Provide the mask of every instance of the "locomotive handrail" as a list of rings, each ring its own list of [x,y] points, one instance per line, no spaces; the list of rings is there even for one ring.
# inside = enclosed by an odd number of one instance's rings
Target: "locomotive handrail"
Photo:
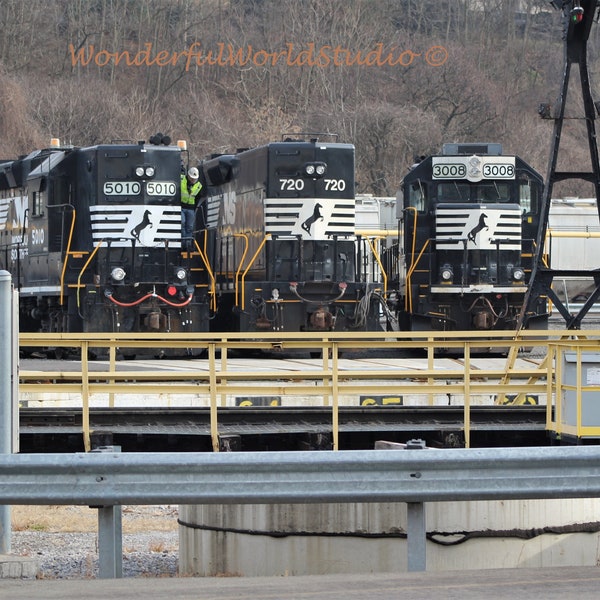
[[[380,258],[379,254],[376,250],[375,246],[372,242],[371,238],[367,237],[367,241],[376,260],[379,266],[382,278],[383,278],[383,284],[384,294],[387,293],[387,282],[388,278]],[[377,236],[377,239],[381,239],[386,236]]]
[[[416,237],[418,214],[417,208],[412,206],[404,209],[406,211],[414,212],[414,222],[412,242],[411,253],[411,257],[413,261],[407,271],[405,288],[406,286],[405,295],[405,309],[412,313],[412,294],[411,277],[422,255],[429,244],[429,240],[426,241],[416,260],[414,258],[416,250]]]
[[[242,233],[238,234],[234,234],[233,237],[242,237],[245,243],[243,252],[239,262],[237,270],[236,270],[234,286],[235,286],[235,306],[238,307],[239,305],[239,288],[238,283],[240,272],[242,268],[248,251],[249,245],[249,237],[245,234]]]
[[[408,311],[412,313],[412,292],[411,279],[412,275],[418,264],[422,256],[430,242],[429,238],[423,246],[418,256],[413,262],[407,272],[406,279],[405,307]],[[412,255],[414,258],[414,251]]]
[[[215,276],[211,268],[208,260],[206,254],[206,248],[202,249],[199,245],[196,239],[194,239],[194,243],[204,265],[207,270],[208,275],[211,283],[211,290],[208,295],[211,295],[211,307],[215,313],[217,308],[216,297],[216,289]],[[204,243],[206,246],[207,237],[208,236],[204,235]]]
[[[81,283],[81,279],[85,271],[94,258],[96,254],[99,250],[105,239],[101,239],[90,254],[87,260],[80,271],[78,276],[77,283],[77,308],[79,313],[80,307],[80,297]]]
[[[61,271],[60,284],[60,296],[59,303],[62,307],[63,304],[64,294],[65,276],[68,262],[71,255],[71,248],[72,238],[76,220],[76,210],[72,206],[72,216],[71,225],[68,238],[67,245],[65,253],[65,259],[63,263],[63,267]]]
[[[577,409],[581,410],[584,393],[600,391],[599,385],[572,385],[563,382],[559,369],[554,370],[568,352],[575,352],[580,363],[583,352],[597,353],[600,331],[586,330],[583,338],[573,339],[574,331],[547,332],[524,330],[517,335],[513,332],[470,332],[466,339],[463,332],[366,332],[344,333],[330,332],[322,339],[306,332],[284,333],[263,332],[260,340],[249,340],[246,333],[198,334],[113,334],[97,333],[53,335],[20,333],[20,347],[71,347],[80,349],[82,356],[80,368],[74,371],[19,371],[20,393],[77,394],[81,399],[84,448],[90,450],[89,410],[93,395],[110,395],[134,395],[156,394],[159,384],[161,395],[192,395],[200,402],[208,402],[211,410],[211,440],[216,452],[219,448],[219,421],[218,398],[223,406],[235,395],[322,397],[324,405],[332,408],[331,424],[335,449],[339,449],[338,424],[338,407],[354,397],[364,395],[400,395],[420,405],[447,405],[452,397],[464,407],[464,437],[466,446],[470,447],[470,409],[475,401],[493,403],[501,394],[504,398],[537,397],[539,403],[547,402],[547,430],[577,436],[589,435],[600,437],[600,426],[581,423],[574,429],[560,421],[560,403],[565,390],[576,395]],[[114,354],[115,348],[205,348],[208,353],[208,361],[201,359],[172,368],[168,364],[146,369],[132,369],[129,362],[92,363],[86,359],[89,349],[104,347]],[[245,348],[257,350],[321,350],[323,359],[299,368],[261,362],[260,368],[228,362],[228,352]],[[491,342],[493,346],[545,348],[548,356],[555,358],[538,362],[525,358],[510,370],[510,378],[504,381],[507,365],[496,367],[476,363],[473,357],[479,349],[488,347]],[[343,351],[379,348],[387,349],[427,348],[430,359],[425,363],[420,359],[402,361],[393,369],[343,359]],[[432,357],[439,348],[462,348],[464,359],[435,363]]]
[[[245,310],[245,278],[249,270],[252,266],[256,260],[260,252],[266,243],[267,241],[271,239],[271,234],[267,233],[259,245],[255,253],[250,260],[248,265],[244,271],[241,278],[241,286],[242,290],[241,297],[241,311]]]

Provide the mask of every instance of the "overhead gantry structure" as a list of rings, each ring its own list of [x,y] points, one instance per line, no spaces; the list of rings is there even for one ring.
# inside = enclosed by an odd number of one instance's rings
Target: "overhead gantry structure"
[[[598,0],[555,0],[550,3],[557,9],[562,11],[563,19],[564,65],[562,85],[556,104],[540,104],[539,113],[542,118],[554,120],[554,124],[548,168],[544,191],[541,219],[536,239],[536,255],[528,289],[517,329],[526,326],[531,302],[544,295],[550,298],[565,321],[567,329],[580,329],[582,320],[600,296],[600,269],[569,269],[557,270],[544,263],[544,246],[547,234],[553,187],[557,183],[571,178],[590,182],[594,187],[600,221],[600,169],[595,123],[596,115],[600,113],[600,102],[594,102],[590,82],[587,57],[588,42],[593,23],[598,20]],[[579,118],[585,120],[590,158],[590,169],[586,171],[578,170],[558,170],[558,161],[569,87],[574,64],[578,67],[583,113]],[[551,287],[555,277],[588,278],[594,282],[595,288],[576,314],[572,314]]]

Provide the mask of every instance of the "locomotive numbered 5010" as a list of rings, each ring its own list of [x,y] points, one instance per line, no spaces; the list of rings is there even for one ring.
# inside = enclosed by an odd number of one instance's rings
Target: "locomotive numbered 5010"
[[[381,330],[380,318],[385,302],[382,286],[370,280],[371,264],[379,260],[373,240],[362,239],[355,234],[355,214],[354,145],[320,141],[317,137],[310,139],[290,139],[227,155],[216,156],[199,164],[207,191],[205,210],[207,255],[214,271],[218,300],[218,313],[211,325],[217,331],[284,331]]]
[[[164,138],[152,144],[142,142],[100,145],[82,148],[61,146],[56,139],[50,147],[18,159],[0,163],[0,267],[12,273],[20,297],[20,327],[22,331],[81,332],[207,331],[209,311],[207,273],[201,252],[181,252],[180,185],[182,149]]]
[[[403,330],[476,330],[511,329],[516,326],[531,274],[535,240],[540,220],[543,185],[542,177],[519,157],[504,155],[500,144],[445,144],[441,154],[422,158],[404,178],[397,205],[403,236],[398,248],[388,254],[387,266],[395,272],[394,280],[399,291],[400,303],[399,320]],[[532,311],[526,317],[526,326],[538,329],[547,328],[548,310],[547,297],[538,297]]]

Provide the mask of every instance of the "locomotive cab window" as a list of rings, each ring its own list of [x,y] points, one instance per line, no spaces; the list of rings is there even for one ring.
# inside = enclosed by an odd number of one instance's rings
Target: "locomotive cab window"
[[[44,177],[40,181],[39,187],[37,191],[33,191],[32,196],[32,217],[39,217],[43,216],[44,212],[44,208],[46,203],[47,193],[47,181]]]
[[[476,196],[476,201],[484,203],[504,203],[510,201],[510,185],[507,183],[487,182],[478,184],[476,188],[477,195]]]
[[[419,179],[410,185],[408,192],[408,206],[416,208],[420,212],[425,211],[428,204],[427,197],[427,187]]]
[[[471,193],[470,192],[471,185],[466,182],[460,182],[452,181],[454,182],[438,183],[437,186],[437,203],[456,203],[469,202]]]
[[[519,194],[521,209],[523,214],[538,213],[539,209],[540,187],[537,182],[527,177],[520,177],[518,181],[519,189]]]

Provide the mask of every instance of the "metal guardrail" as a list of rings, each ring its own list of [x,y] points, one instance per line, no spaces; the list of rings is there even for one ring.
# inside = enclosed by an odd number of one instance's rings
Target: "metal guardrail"
[[[408,567],[410,571],[426,570],[426,531],[424,503],[442,501],[577,498],[600,497],[600,447],[596,446],[430,450],[373,450],[333,452],[197,453],[170,454],[95,452],[80,454],[32,454],[0,455],[0,504],[57,505],[99,505],[99,533],[100,577],[119,577],[122,569],[120,508],[121,504],[230,504],[407,502],[408,506],[407,539]]]
[[[0,504],[58,505],[183,504],[221,504],[371,502],[420,502],[464,500],[600,497],[600,446],[550,446],[520,448],[381,450],[211,453],[130,453],[108,452],[0,455]]]
[[[528,331],[514,332],[470,332],[467,338],[464,332],[422,332],[330,333],[322,337],[304,333],[263,333],[260,340],[247,340],[247,334],[169,334],[64,334],[60,335],[20,334],[20,347],[67,347],[79,349],[81,357],[81,372],[49,371],[19,371],[20,392],[76,393],[80,395],[82,406],[82,432],[85,450],[90,450],[89,398],[95,394],[109,394],[109,400],[116,394],[155,394],[159,383],[170,394],[205,394],[210,400],[212,448],[219,451],[219,429],[218,412],[228,394],[248,395],[248,382],[252,382],[251,393],[257,395],[321,396],[325,406],[331,406],[333,449],[339,449],[338,414],[341,394],[401,394],[421,396],[431,405],[435,394],[452,394],[464,397],[464,431],[466,447],[470,446],[470,406],[475,395],[489,395],[499,404],[509,397],[516,403],[528,394],[546,398],[547,412],[547,428],[559,437],[563,432],[578,437],[587,436],[600,437],[600,425],[589,427],[579,418],[577,428],[567,431],[556,415],[560,413],[560,401],[566,387],[555,373],[555,365],[560,363],[565,352],[575,352],[580,362],[583,352],[597,352],[600,347],[600,331]],[[118,348],[169,348],[205,350],[209,368],[204,372],[191,365],[189,370],[119,370],[115,357]],[[276,351],[317,350],[322,358],[305,371],[278,369],[257,371],[232,370],[227,363],[230,352],[242,349]],[[364,365],[340,367],[340,358],[346,350],[422,349],[427,353],[415,367],[405,366],[400,369],[365,369]],[[472,357],[490,345],[516,351],[525,347],[541,351],[546,358],[538,362],[528,361],[517,367],[509,361],[497,368],[473,368]],[[110,356],[107,371],[90,370],[88,356],[90,348],[106,348]],[[450,349],[460,351],[461,359],[454,363],[455,368],[438,368],[435,356]],[[579,413],[584,392],[600,392],[600,386],[580,384],[574,388]]]

